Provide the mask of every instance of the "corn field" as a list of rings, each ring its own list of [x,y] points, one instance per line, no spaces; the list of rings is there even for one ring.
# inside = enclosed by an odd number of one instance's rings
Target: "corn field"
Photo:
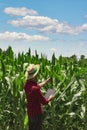
[[[54,88],[56,92],[55,95],[55,99],[47,105],[43,107],[43,130],[87,130],[87,60],[83,54],[80,58],[81,59],[77,59],[76,55],[74,55],[70,57],[65,57],[59,56],[57,59],[53,53],[51,60],[49,60],[42,53],[40,57],[37,52],[38,51],[35,51],[35,55],[31,55],[31,50],[29,49],[25,54],[24,52],[20,53],[19,52],[17,56],[16,57],[11,47],[8,47],[8,49],[3,51],[4,50],[0,49],[0,130],[27,130],[28,128],[28,119],[26,109],[26,99],[23,87],[24,85],[25,79],[24,75],[26,68],[29,63],[40,64],[41,66],[40,71],[38,77],[38,82],[44,81],[47,77],[52,77],[52,83],[47,85],[43,88],[41,89],[44,95],[48,88]]]

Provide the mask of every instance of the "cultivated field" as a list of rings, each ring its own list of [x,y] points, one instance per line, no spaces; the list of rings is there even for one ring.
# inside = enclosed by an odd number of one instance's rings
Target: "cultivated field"
[[[8,47],[8,49],[4,51],[0,48],[0,130],[27,130],[28,123],[28,119],[26,111],[26,99],[25,94],[23,88],[25,80],[24,74],[27,66],[30,63],[40,64],[41,65],[40,72],[38,76],[38,82],[42,81],[48,77],[52,77],[52,84],[50,84],[46,86],[42,89],[43,94],[46,94],[45,93],[48,88],[52,88],[56,89],[55,98],[49,105],[43,106],[43,130],[87,130],[87,60],[84,55],[81,56],[79,60],[78,61],[76,55],[74,55],[70,57],[65,57],[59,56],[61,57],[56,58],[54,54],[53,55],[51,60],[48,60],[42,53],[40,57],[35,50],[35,55],[31,55],[31,50],[29,49],[27,53],[19,53],[16,57],[11,47]]]

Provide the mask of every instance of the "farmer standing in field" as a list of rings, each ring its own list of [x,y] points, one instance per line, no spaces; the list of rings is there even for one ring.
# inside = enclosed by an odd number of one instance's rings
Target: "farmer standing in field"
[[[49,103],[49,100],[50,102],[53,98],[53,96],[51,96],[47,99],[44,98],[40,90],[42,86],[46,85],[47,83],[51,82],[51,78],[49,78],[43,82],[38,84],[36,82],[37,75],[39,71],[40,67],[40,65],[38,65],[30,64],[27,68],[25,75],[26,79],[26,81],[24,87],[25,92],[27,100],[27,109],[29,121],[29,130],[42,130],[42,109],[41,105],[45,105]]]

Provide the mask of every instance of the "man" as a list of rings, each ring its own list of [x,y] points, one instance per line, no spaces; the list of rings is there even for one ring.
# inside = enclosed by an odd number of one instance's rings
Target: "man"
[[[51,96],[47,99],[45,99],[40,90],[42,86],[46,85],[47,83],[51,82],[51,78],[49,78],[43,82],[38,84],[36,82],[37,75],[39,71],[40,67],[40,65],[37,65],[31,64],[27,67],[26,74],[25,72],[26,81],[24,87],[25,92],[27,100],[27,110],[29,121],[29,130],[42,130],[42,107],[40,106],[48,104],[53,98],[53,96]]]

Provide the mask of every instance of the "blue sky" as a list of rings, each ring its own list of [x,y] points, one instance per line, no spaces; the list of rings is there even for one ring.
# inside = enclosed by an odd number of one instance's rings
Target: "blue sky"
[[[9,0],[0,0],[0,17],[1,15],[0,22],[0,48],[5,49],[9,46],[13,46],[12,47],[15,53],[22,52],[27,52],[29,47],[30,48],[33,55],[36,49],[39,54],[43,53],[43,54],[50,58],[54,52],[57,58],[59,55],[66,56],[71,56],[75,54],[79,57],[81,55],[85,55],[87,58],[87,0],[81,1],[83,0],[43,0],[45,1],[39,0],[17,0],[19,1],[13,0],[15,1]]]

